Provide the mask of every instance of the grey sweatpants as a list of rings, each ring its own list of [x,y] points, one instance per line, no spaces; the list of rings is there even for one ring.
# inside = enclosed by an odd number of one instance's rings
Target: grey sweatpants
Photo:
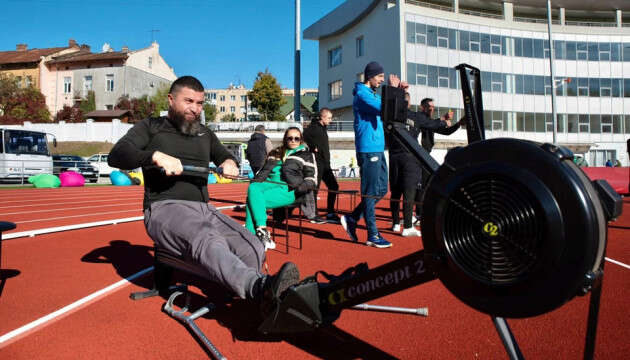
[[[256,280],[262,276],[260,270],[265,258],[264,245],[258,238],[234,220],[216,209],[213,205],[200,202],[177,200],[165,200],[154,203],[144,211],[144,222],[148,234],[153,240],[157,246],[200,265],[208,270],[209,277],[214,281],[223,285],[241,298],[252,297],[252,289]]]

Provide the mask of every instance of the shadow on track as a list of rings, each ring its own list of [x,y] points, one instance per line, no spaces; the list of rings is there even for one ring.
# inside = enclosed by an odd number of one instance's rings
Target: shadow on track
[[[120,277],[126,278],[144,269],[153,265],[153,247],[142,245],[134,245],[126,240],[112,240],[108,246],[95,249],[84,255],[80,261],[91,263],[111,263]],[[131,282],[137,285],[147,288],[152,288],[152,277],[143,276]]]
[[[21,273],[19,270],[11,269],[0,269],[0,297],[2,296],[3,290],[5,286],[6,282],[7,279],[12,278],[17,276]]]

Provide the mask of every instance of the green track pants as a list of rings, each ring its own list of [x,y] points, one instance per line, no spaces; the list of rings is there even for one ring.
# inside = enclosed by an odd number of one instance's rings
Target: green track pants
[[[262,182],[249,183],[246,205],[246,228],[250,231],[255,234],[256,227],[266,226],[267,218],[267,210],[284,206],[289,205],[295,202],[295,196],[294,191],[289,191],[287,185],[282,185]]]

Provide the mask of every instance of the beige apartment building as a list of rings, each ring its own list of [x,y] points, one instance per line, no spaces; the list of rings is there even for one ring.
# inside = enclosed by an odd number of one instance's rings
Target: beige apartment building
[[[216,106],[217,114],[215,119],[206,119],[207,122],[219,122],[225,117],[233,114],[236,121],[258,120],[259,114],[255,108],[252,108],[247,95],[251,89],[245,88],[244,85],[235,85],[231,84],[225,89],[205,89],[205,98],[206,102]],[[300,89],[301,96],[312,96],[317,97],[318,93],[318,89]],[[282,96],[294,96],[294,89],[285,89],[282,89]]]

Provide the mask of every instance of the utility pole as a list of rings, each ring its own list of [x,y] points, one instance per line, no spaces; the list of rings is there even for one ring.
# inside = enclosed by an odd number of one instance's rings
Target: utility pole
[[[552,19],[551,4],[551,0],[547,0],[547,7],[548,29],[549,54],[550,68],[551,83],[552,107],[552,115],[553,137],[553,144],[556,145],[557,137],[557,115],[556,100],[555,79],[554,56],[554,49],[552,37]]]
[[[301,88],[300,79],[300,0],[295,0],[295,63],[294,86],[294,121],[299,122],[301,118],[300,111],[301,99],[300,92],[301,94],[300,86]]]

